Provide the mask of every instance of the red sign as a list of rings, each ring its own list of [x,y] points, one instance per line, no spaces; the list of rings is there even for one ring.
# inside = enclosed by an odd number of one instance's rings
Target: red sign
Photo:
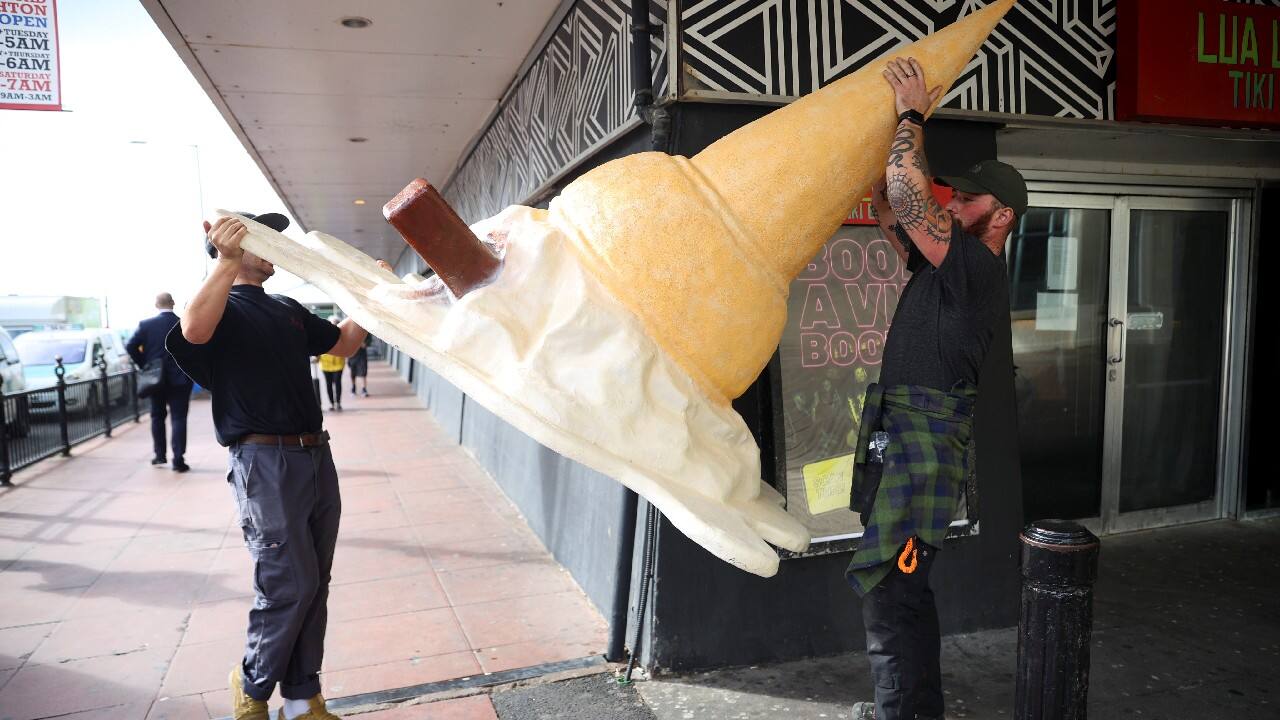
[[[849,216],[843,222],[844,225],[876,225],[878,224],[872,213],[871,197],[867,196],[862,198],[852,209]]]
[[[1120,0],[1118,7],[1117,119],[1258,127],[1280,125],[1276,75],[1280,73],[1280,9],[1210,0]]]

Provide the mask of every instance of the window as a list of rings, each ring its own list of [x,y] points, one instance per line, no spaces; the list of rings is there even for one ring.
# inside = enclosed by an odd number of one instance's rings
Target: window
[[[61,355],[64,365],[79,364],[86,359],[87,343],[84,339],[41,336],[35,333],[26,333],[15,339],[14,343],[18,350],[18,354],[24,364],[30,366],[54,365],[56,357]]]
[[[904,264],[876,227],[842,226],[791,284],[786,328],[779,348],[785,441],[787,512],[798,517],[818,540],[846,537],[863,531],[856,514],[848,509],[850,470],[865,389],[879,378],[881,352],[900,293],[909,275]]]
[[[20,362],[20,356],[17,350],[7,334],[0,333],[0,356],[10,364],[16,364]]]

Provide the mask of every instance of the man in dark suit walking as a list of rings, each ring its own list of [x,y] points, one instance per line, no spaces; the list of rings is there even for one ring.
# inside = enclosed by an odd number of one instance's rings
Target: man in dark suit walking
[[[179,317],[173,312],[174,302],[172,295],[166,292],[158,295],[156,299],[157,316],[143,320],[127,345],[126,350],[140,369],[151,363],[163,363],[162,380],[150,397],[151,407],[151,426],[154,448],[153,466],[166,464],[166,414],[170,419],[172,432],[173,470],[180,473],[190,470],[184,460],[188,406],[193,383],[165,349],[165,338],[173,327],[179,323]]]

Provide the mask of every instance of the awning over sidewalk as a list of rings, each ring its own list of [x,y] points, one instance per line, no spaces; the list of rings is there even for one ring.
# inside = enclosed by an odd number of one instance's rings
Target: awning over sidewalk
[[[417,175],[443,186],[472,138],[479,132],[518,73],[521,64],[561,4],[560,0],[402,0],[372,4],[355,4],[330,0],[286,0],[265,4],[251,0],[141,0],[143,4],[303,227],[337,235],[375,257],[396,257],[404,244],[381,216],[381,205]]]

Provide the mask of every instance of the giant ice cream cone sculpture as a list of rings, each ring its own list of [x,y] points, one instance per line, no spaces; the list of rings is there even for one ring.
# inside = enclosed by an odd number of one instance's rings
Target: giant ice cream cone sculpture
[[[691,159],[644,152],[602,165],[570,184],[546,212],[514,206],[470,229],[492,243],[467,249],[471,234],[447,231],[452,213],[424,182],[417,181],[385,208],[389,218],[437,271],[436,277],[399,280],[338,239],[314,231],[299,243],[249,220],[244,248],[314,283],[366,328],[432,368],[474,399],[543,444],[618,480],[658,506],[673,524],[712,553],[750,572],[769,577],[777,571],[778,555],[766,542],[797,551],[808,547],[808,531],[783,509],[781,495],[761,481],[758,449],[748,428],[728,404],[758,376],[782,337],[788,284],[837,227],[865,188],[880,176],[897,121],[892,92],[881,76],[887,57],[725,137]],[[1001,0],[892,56],[919,58],[930,86],[949,87],[1014,0]],[[465,267],[454,267],[440,247],[466,254]]]
[[[644,152],[600,166],[569,185],[551,204],[552,215],[580,231],[570,235],[598,279],[640,318],[649,332],[708,393],[725,401],[739,396],[762,371],[782,335],[789,283],[846,217],[864,190],[884,173],[886,154],[897,124],[893,93],[881,74],[891,56],[919,58],[930,86],[949,88],[1015,0],[999,0],[978,12],[722,138],[691,159]]]

